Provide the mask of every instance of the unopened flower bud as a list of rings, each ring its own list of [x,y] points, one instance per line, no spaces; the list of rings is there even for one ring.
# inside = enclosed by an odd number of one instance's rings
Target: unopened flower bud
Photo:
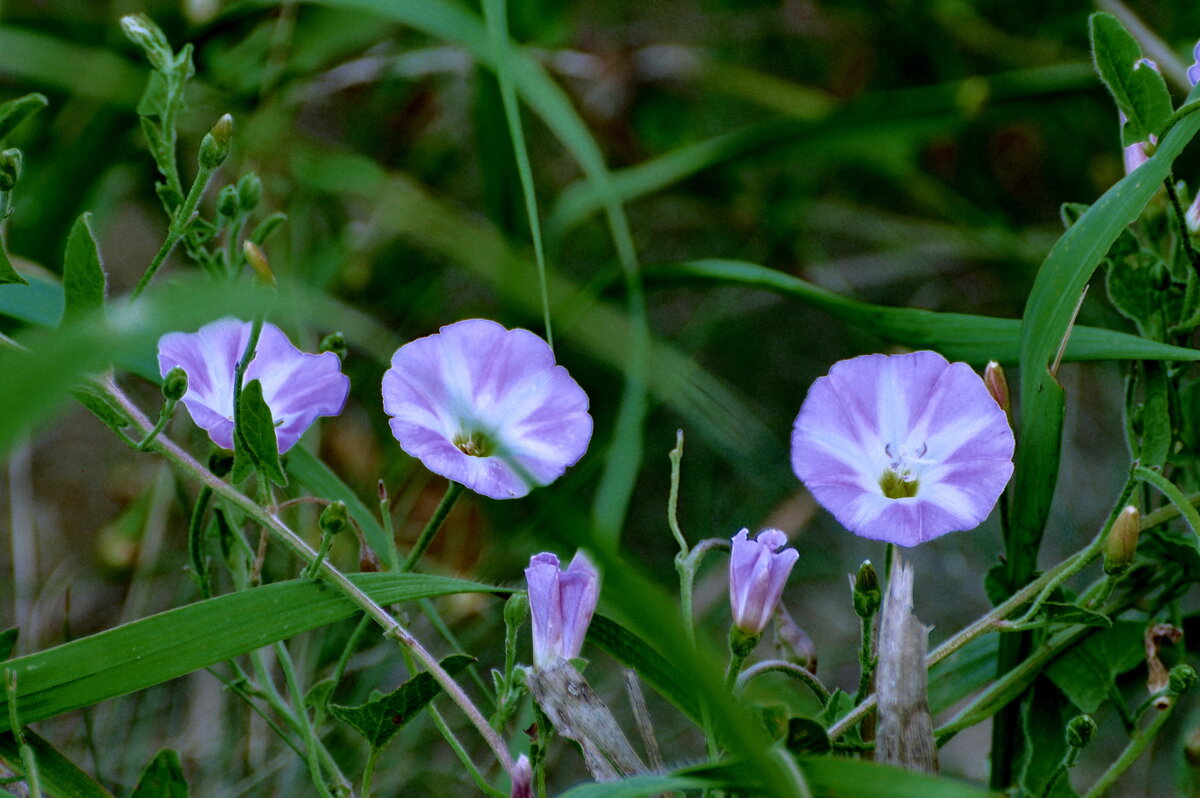
[[[812,639],[793,619],[781,604],[776,611],[775,646],[780,659],[795,663],[816,674],[818,665],[818,656]]]
[[[218,193],[216,206],[218,214],[224,217],[229,218],[236,216],[239,211],[240,207],[238,192],[237,188],[232,185],[225,185]]]
[[[1196,197],[1185,213],[1185,221],[1186,227],[1189,233],[1194,236],[1200,235],[1200,192],[1198,192]]]
[[[171,369],[165,377],[162,386],[162,393],[167,400],[176,402],[181,400],[188,390],[188,378],[186,373],[183,368],[176,366]]]
[[[1135,506],[1129,504],[1120,513],[1111,528],[1105,542],[1104,572],[1110,575],[1120,575],[1128,569],[1134,558],[1140,530],[1140,514]]]
[[[247,262],[264,285],[275,286],[276,282],[268,260],[263,250],[251,241],[247,240],[243,244],[243,251]]]
[[[516,591],[511,594],[504,606],[503,615],[506,626],[515,628],[523,624],[528,615],[529,609],[529,602],[527,593]]]
[[[878,612],[882,599],[880,583],[876,572],[871,562],[867,560],[861,564],[857,575],[852,581],[852,593],[854,610],[857,616],[864,619],[871,618]]]
[[[1192,666],[1185,664],[1180,664],[1170,670],[1167,691],[1173,695],[1180,695],[1188,691],[1195,683],[1200,676]]]
[[[332,352],[337,355],[340,360],[344,360],[347,354],[347,348],[344,336],[340,331],[336,331],[327,335],[320,341],[319,348],[319,352]]]
[[[997,403],[1006,415],[1010,415],[1011,409],[1009,388],[1003,369],[999,363],[993,360],[988,362],[985,368],[983,379],[989,393]]]
[[[22,155],[19,149],[11,148],[0,152],[0,192],[12,191],[19,179],[22,167]]]
[[[247,173],[238,181],[237,188],[238,199],[242,210],[248,212],[254,209],[259,203],[262,192],[262,182],[255,173]]]
[[[347,507],[343,501],[337,500],[325,507],[320,516],[319,523],[324,534],[335,535],[344,530],[348,522]]]
[[[230,114],[224,114],[214,125],[210,132],[206,134],[202,140],[199,153],[199,163],[201,167],[210,171],[219,168],[228,157],[233,130],[233,120]]]
[[[521,754],[515,763],[512,774],[512,785],[510,794],[511,798],[534,798],[533,779],[532,767],[528,758],[525,754]]]
[[[120,20],[121,27],[127,38],[145,52],[153,67],[160,71],[165,71],[172,65],[171,60],[173,54],[169,43],[160,28],[148,17],[144,14],[139,13],[123,16]]]
[[[784,586],[799,555],[796,550],[787,546],[788,541],[785,533],[777,529],[764,529],[752,540],[748,538],[748,529],[742,529],[732,540],[729,573],[730,600],[734,626],[758,638],[769,621],[779,603]]]
[[[1069,721],[1066,730],[1066,739],[1069,746],[1078,749],[1086,747],[1094,737],[1097,731],[1097,724],[1091,716],[1085,714],[1076,716]]]

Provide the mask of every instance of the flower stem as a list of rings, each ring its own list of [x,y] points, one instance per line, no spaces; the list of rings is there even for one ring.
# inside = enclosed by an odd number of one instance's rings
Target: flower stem
[[[875,660],[872,654],[873,644],[874,615],[867,617],[861,618],[861,641],[859,654],[860,670],[860,677],[857,690],[854,699],[856,705],[862,702],[866,697],[869,691],[871,678],[875,667]]]
[[[131,301],[135,301],[146,288],[167,257],[182,238],[193,219],[200,200],[215,170],[206,168],[201,164],[184,203],[176,211],[168,230],[164,243],[131,293]]]
[[[414,567],[439,530],[456,501],[464,489],[464,485],[450,480],[445,494],[418,538],[399,570],[400,574],[410,572]]]
[[[1166,707],[1160,711],[1146,728],[1135,733],[1120,756],[1101,776],[1085,794],[1082,798],[1098,798],[1106,792],[1127,769],[1136,761],[1147,746],[1157,735],[1171,715],[1176,704],[1176,696],[1168,696]]]
[[[301,734],[305,741],[307,762],[311,779],[322,798],[333,798],[321,772],[317,749],[316,737],[304,704],[304,696],[299,686],[290,656],[282,642],[275,642],[274,648],[294,706],[296,718]]]
[[[327,559],[320,565],[328,583],[343,594],[384,629],[384,634],[396,640],[411,651],[474,725],[506,772],[511,776],[514,764],[503,740],[492,730],[483,716],[463,690],[416,638],[382,607],[352,582]],[[217,477],[169,439],[160,437],[155,440],[152,448],[204,486],[210,486],[216,494],[260,523],[295,556],[306,564],[315,559],[316,554],[306,542],[275,515],[257,504],[228,483]],[[135,426],[147,429],[151,426],[139,407],[110,380],[97,384],[113,402],[127,413]]]
[[[25,778],[30,798],[42,798],[39,772],[34,751],[26,741],[23,728],[19,722],[17,699],[17,673],[7,669],[2,674],[3,685],[9,711],[9,723],[11,732],[19,744],[19,751]]]
[[[783,660],[767,660],[756,664],[744,670],[737,678],[735,688],[735,693],[741,693],[750,681],[764,674],[771,672],[778,672],[783,673],[803,683],[823,705],[830,698],[830,692],[815,674],[800,665]]]
[[[671,473],[668,503],[668,521],[669,527],[680,548],[680,556],[686,557],[689,552],[689,548],[678,522],[677,511],[680,480],[680,468],[683,451],[684,437],[683,430],[678,429],[676,439],[676,445],[668,454],[671,465]]]

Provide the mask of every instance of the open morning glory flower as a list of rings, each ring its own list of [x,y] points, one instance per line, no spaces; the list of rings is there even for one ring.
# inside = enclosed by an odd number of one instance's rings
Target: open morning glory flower
[[[532,633],[535,665],[541,667],[551,664],[556,658],[569,659],[578,657],[599,596],[599,574],[595,567],[582,552],[578,552],[565,571],[560,570],[559,559],[552,553],[543,553],[534,555],[525,571],[532,624]]]
[[[762,633],[774,612],[791,571],[799,556],[796,550],[787,546],[787,536],[779,529],[767,529],[760,532],[753,541],[748,538],[748,529],[743,529],[732,538],[729,572],[730,601],[735,626],[747,634],[757,635]]]
[[[550,347],[539,337],[523,329],[508,330],[494,321],[474,319],[442,327],[440,332],[411,342],[397,350],[383,379],[383,404],[394,436],[407,453],[418,458],[432,471],[488,497],[502,499],[523,497],[534,487],[549,484],[579,460],[586,450],[593,430],[586,395],[563,367],[556,365]]]
[[[349,392],[349,379],[340,372],[340,360],[334,353],[308,354],[297,349],[277,326],[264,322],[255,351],[244,376],[244,384],[258,379],[274,422],[279,453],[285,452],[293,446],[317,417],[337,415],[341,412]],[[188,376],[188,390],[181,399],[196,424],[207,431],[213,442],[226,449],[233,449],[234,371],[248,344],[253,324],[229,317],[207,324],[194,333],[173,332],[163,336],[158,343],[158,359],[161,375],[166,376],[173,367],[181,367]]]
[[[1003,411],[988,392],[981,378],[964,363],[950,363],[936,352],[924,351],[901,355],[867,355],[840,362],[812,385],[795,422],[792,437],[792,468],[814,496],[846,528],[863,537],[912,546],[952,531],[972,529],[983,521],[991,511],[1013,471],[1014,438]]]

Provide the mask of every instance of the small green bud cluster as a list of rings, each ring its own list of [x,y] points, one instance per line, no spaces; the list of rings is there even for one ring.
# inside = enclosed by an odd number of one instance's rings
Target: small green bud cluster
[[[233,130],[233,120],[230,114],[223,114],[201,141],[199,153],[199,163],[202,168],[211,171],[218,169],[228,158]]]
[[[177,402],[182,399],[188,389],[188,378],[186,373],[183,368],[176,366],[170,370],[164,379],[162,387],[162,391],[164,398],[170,402]]]
[[[22,155],[19,149],[11,148],[0,151],[0,192],[12,191],[19,180],[22,168]]]
[[[1076,716],[1069,721],[1066,730],[1066,741],[1071,748],[1081,749],[1087,746],[1095,736],[1098,728],[1096,722],[1091,716],[1084,714]]]
[[[323,510],[319,519],[320,526],[324,534],[331,536],[339,534],[347,527],[348,519],[347,506],[343,501],[339,500],[331,503]]]
[[[340,360],[344,360],[347,354],[347,345],[343,333],[338,330],[327,335],[320,341],[319,348],[319,353],[332,352],[337,355]]]
[[[864,619],[872,618],[879,610],[882,600],[881,586],[876,572],[871,562],[867,560],[862,563],[854,580],[852,593],[854,610],[857,616]]]

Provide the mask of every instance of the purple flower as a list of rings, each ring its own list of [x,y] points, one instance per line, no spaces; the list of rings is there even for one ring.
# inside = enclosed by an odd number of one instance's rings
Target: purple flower
[[[743,529],[732,538],[729,576],[730,600],[735,627],[752,636],[761,634],[775,610],[789,575],[800,554],[793,548],[783,548],[788,542],[786,535],[776,528],[760,531],[754,540],[748,540],[748,529]]]
[[[340,372],[340,361],[334,353],[306,354],[297,349],[277,326],[264,322],[253,358],[246,369],[244,384],[258,379],[276,427],[277,448],[281,454],[293,446],[317,417],[338,415],[343,408],[349,391],[349,379]],[[163,377],[176,365],[188,374],[188,389],[182,400],[195,423],[206,431],[214,443],[226,449],[233,449],[234,371],[248,344],[253,324],[228,317],[204,325],[195,333],[168,333],[158,341],[158,361]]]
[[[982,380],[965,363],[950,363],[936,352],[924,351],[895,356],[867,355],[839,362],[813,384],[793,426],[791,464],[816,499],[846,528],[863,537],[912,546],[952,531],[972,529],[987,517],[1011,475],[1014,438],[1003,411],[988,392]]]
[[[397,350],[383,379],[383,404],[394,436],[407,453],[420,459],[428,469],[496,500],[525,496],[533,487],[549,484],[584,455],[592,433],[592,420],[588,412],[588,397],[562,366],[555,365],[552,351],[543,339],[523,329],[508,330],[494,322],[477,318],[442,327],[440,332],[411,342]]]
[[[511,798],[534,798],[533,776],[531,764],[526,754],[520,754],[513,768],[511,789],[510,794]]]
[[[1190,84],[1194,86],[1200,83],[1200,41],[1198,41],[1194,48],[1193,55],[1194,60],[1187,70],[1187,78]]]
[[[534,664],[541,667],[551,664],[556,658],[571,659],[579,656],[587,629],[595,609],[599,593],[599,575],[595,567],[582,552],[578,552],[565,571],[560,571],[558,558],[548,552],[533,556],[525,572],[532,625]]]

